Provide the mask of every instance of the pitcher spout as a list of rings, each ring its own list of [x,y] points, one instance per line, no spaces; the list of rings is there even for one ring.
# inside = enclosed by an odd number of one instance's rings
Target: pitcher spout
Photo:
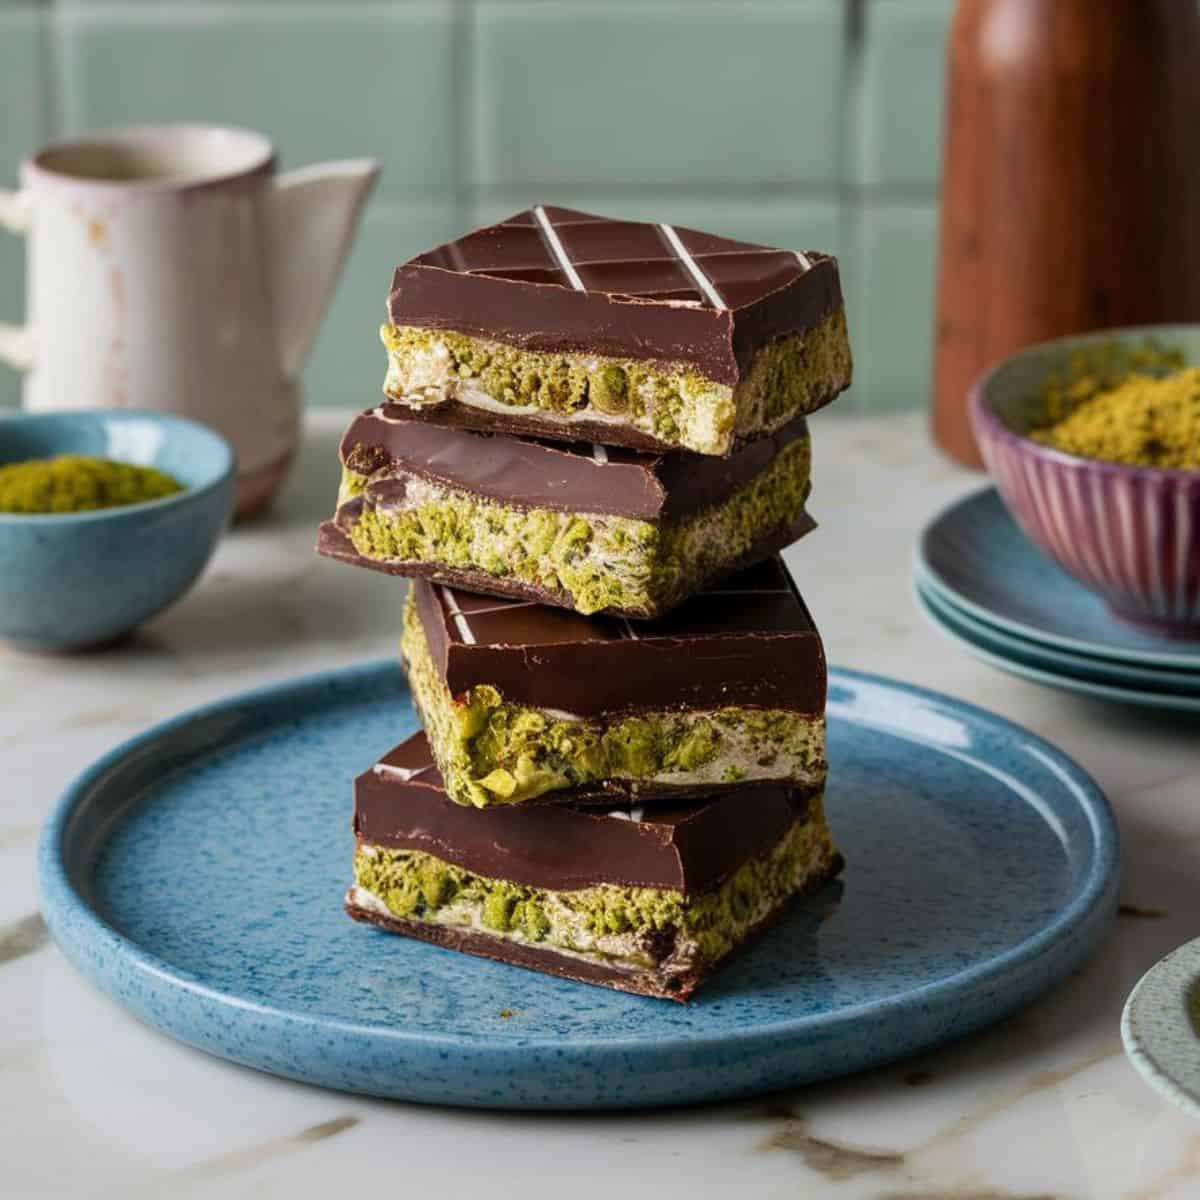
[[[270,266],[277,338],[282,374],[289,379],[298,375],[312,347],[344,265],[366,199],[379,174],[380,164],[371,158],[319,164],[284,173],[276,178],[268,209]]]

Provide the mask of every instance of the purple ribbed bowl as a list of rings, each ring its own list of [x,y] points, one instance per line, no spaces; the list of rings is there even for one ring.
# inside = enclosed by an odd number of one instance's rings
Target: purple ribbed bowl
[[[1030,540],[1069,573],[1102,596],[1117,616],[1175,637],[1200,638],[1200,472],[1137,467],[1077,457],[1042,445],[1024,436],[1035,413],[1044,380],[1053,370],[1065,370],[1074,351],[1114,341],[1140,345],[1148,336],[1164,347],[1182,350],[1188,363],[1200,362],[1200,327],[1189,325],[1112,330],[1066,338],[1028,348],[993,368],[976,383],[969,398],[970,417],[981,455],[1009,511]]]

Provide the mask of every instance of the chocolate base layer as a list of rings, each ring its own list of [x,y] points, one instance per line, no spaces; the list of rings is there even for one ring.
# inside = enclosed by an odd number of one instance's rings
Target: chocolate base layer
[[[551,420],[539,413],[501,413],[479,408],[450,397],[416,406],[408,403],[401,397],[387,396],[388,403],[403,408],[408,418],[480,432],[527,437],[548,437],[557,432]],[[570,421],[569,434],[572,439],[647,452],[673,451],[677,449],[648,433],[628,427],[616,427],[610,422],[577,418]],[[835,394],[830,396],[828,402],[837,398]]]
[[[562,589],[548,589],[512,579],[502,579],[482,570],[461,569],[429,562],[375,560],[360,554],[344,531],[333,521],[326,521],[319,527],[316,551],[323,556],[390,575],[418,578],[484,595],[532,602],[572,610],[575,605],[570,594]],[[768,531],[744,555],[722,566],[721,570],[699,581],[696,590],[706,588],[745,569],[770,558],[814,530],[818,524],[806,511],[793,522]],[[603,615],[645,619],[646,613],[626,608],[602,609]],[[678,604],[690,598],[683,595]]]
[[[639,970],[609,963],[603,963],[481,932],[414,919],[401,919],[355,904],[352,890],[346,894],[345,911],[354,920],[422,941],[442,948],[466,953],[564,979],[601,986],[653,998],[687,1002],[704,982],[786,913],[796,899],[818,890],[840,873],[845,861],[836,851],[827,869],[812,877],[806,885],[749,930],[732,952],[707,968],[687,975],[666,977],[650,969]]]

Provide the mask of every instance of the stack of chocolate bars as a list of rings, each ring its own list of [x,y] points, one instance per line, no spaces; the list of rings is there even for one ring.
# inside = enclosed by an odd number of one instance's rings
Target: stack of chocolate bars
[[[684,1001],[729,953],[842,866],[824,819],[826,669],[820,637],[777,552],[809,531],[810,443],[805,418],[850,384],[851,363],[836,261],[823,253],[774,250],[667,225],[633,223],[540,206],[424,254],[397,269],[388,302],[386,402],[355,419],[342,442],[343,481],[334,518],[321,527],[319,551],[349,563],[411,578],[400,646],[424,728],[355,781],[355,880],[345,901],[351,917],[426,941],[565,977]]]

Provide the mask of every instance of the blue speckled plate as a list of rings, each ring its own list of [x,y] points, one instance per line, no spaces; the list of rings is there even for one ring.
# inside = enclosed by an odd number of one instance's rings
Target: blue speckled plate
[[[1123,1013],[1121,1031],[1126,1052],[1135,1067],[1152,1086],[1168,1099],[1194,1116],[1200,1117],[1200,938],[1180,947],[1158,963],[1141,979],[1130,994]]]
[[[982,661],[1019,677],[1058,689],[1132,705],[1185,712],[1200,712],[1200,681],[1191,680],[1185,672],[1174,672],[1177,682],[1168,687],[1158,682],[1151,686],[1135,676],[1149,669],[1122,665],[1111,660],[1092,659],[1025,640],[991,628],[956,609],[925,585],[923,577],[918,574],[915,590],[918,607],[935,626]]]
[[[1128,662],[1190,670],[1200,677],[1200,642],[1174,640],[1143,631],[1112,616],[1102,599],[1050,562],[1020,531],[994,488],[988,487],[948,506],[932,519],[919,538],[917,557],[918,575],[939,596],[981,621],[1016,636],[1077,653]]]
[[[835,671],[830,690],[830,820],[849,863],[844,879],[798,907],[685,1006],[556,980],[353,925],[340,911],[352,856],[350,780],[417,725],[401,675],[395,665],[373,663],[250,694],[163,724],[108,755],[68,790],[44,832],[39,865],[45,915],[61,948],[82,973],[149,1024],[212,1053],[280,1075],[341,1089],[418,1101],[509,1108],[621,1107],[702,1101],[795,1085],[891,1060],[975,1029],[1024,1004],[1080,964],[1109,927],[1116,901],[1119,843],[1111,812],[1094,783],[1062,753],[1016,726],[948,698],[866,675]]]

